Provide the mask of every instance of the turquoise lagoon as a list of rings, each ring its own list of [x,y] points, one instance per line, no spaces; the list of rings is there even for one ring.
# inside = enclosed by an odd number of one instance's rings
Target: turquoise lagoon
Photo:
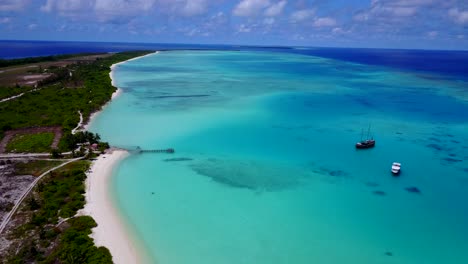
[[[115,68],[114,79],[123,92],[122,96],[111,102],[92,124],[91,129],[113,145],[132,149],[138,146],[144,149],[175,148],[176,154],[134,154],[120,164],[114,175],[111,189],[117,204],[130,229],[142,243],[154,263],[258,263],[372,263],[468,263],[468,106],[466,82],[432,74],[419,74],[304,55],[264,52],[206,51],[166,51],[122,64]],[[369,125],[377,143],[374,149],[357,151],[354,146]],[[397,178],[391,176],[390,168],[393,161],[402,162],[402,175]],[[415,186],[420,192],[409,192]]]

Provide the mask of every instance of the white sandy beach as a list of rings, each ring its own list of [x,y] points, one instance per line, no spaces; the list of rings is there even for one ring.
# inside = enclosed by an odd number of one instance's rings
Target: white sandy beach
[[[141,254],[137,249],[120,216],[113,203],[109,188],[113,169],[117,164],[129,155],[128,151],[120,150],[112,150],[110,153],[101,155],[92,164],[90,171],[87,175],[86,184],[86,205],[79,213],[92,216],[98,226],[94,228],[91,236],[94,240],[97,246],[103,246],[109,249],[113,257],[113,261],[117,264],[136,263],[142,263]]]
[[[79,213],[79,215],[90,215],[96,222],[98,226],[92,230],[91,236],[94,240],[97,246],[103,246],[109,249],[115,264],[140,263],[146,263],[145,253],[138,250],[137,241],[128,230],[118,211],[115,206],[110,190],[110,185],[113,169],[124,159],[131,154],[124,150],[114,149],[107,153],[99,156],[93,163],[86,179],[86,202],[85,206]],[[92,114],[88,123],[83,126],[86,131],[92,121],[102,110]],[[127,61],[111,65],[110,77],[112,81],[112,85],[116,86],[113,77],[113,69],[119,64],[127,62]],[[122,94],[122,89],[118,88],[113,94],[111,100],[115,99]],[[142,58],[144,56],[131,59],[132,60]]]

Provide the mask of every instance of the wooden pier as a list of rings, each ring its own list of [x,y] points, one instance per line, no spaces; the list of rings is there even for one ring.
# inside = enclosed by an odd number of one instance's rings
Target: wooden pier
[[[160,149],[146,150],[139,148],[137,148],[137,152],[140,153],[166,153],[171,154],[175,153],[175,150],[172,148],[164,149]]]
[[[175,152],[174,148],[160,149],[142,149],[141,147],[137,146],[116,146],[114,147],[119,148],[130,152],[131,153],[162,153],[171,154],[175,153]]]

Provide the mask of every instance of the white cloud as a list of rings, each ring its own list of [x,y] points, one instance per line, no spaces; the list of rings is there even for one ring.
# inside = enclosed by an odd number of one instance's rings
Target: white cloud
[[[461,11],[457,8],[453,8],[449,10],[449,16],[457,23],[462,25],[468,23],[468,10],[464,11]]]
[[[242,33],[247,33],[251,32],[252,29],[244,24],[241,24],[238,28],[237,32]]]
[[[47,0],[47,1],[40,9],[45,12],[59,11],[58,12],[62,15],[76,16],[76,12],[83,11],[91,11],[95,3],[95,0]]]
[[[206,0],[186,0],[181,10],[181,13],[187,16],[201,15],[201,14],[205,13],[207,9],[208,1]]]
[[[0,24],[6,24],[11,22],[11,18],[7,17],[2,17],[4,18],[0,18]]]
[[[268,0],[243,0],[233,9],[233,14],[237,16],[252,16],[257,14],[270,5],[270,1]]]
[[[263,20],[263,24],[268,25],[273,25],[275,23],[275,19],[271,17],[268,17]]]
[[[359,21],[368,21],[374,19],[380,20],[379,19],[391,21],[400,18],[405,18],[413,16],[422,8],[430,6],[435,4],[439,0],[372,0],[370,7],[361,11],[354,15],[354,20]]]
[[[316,18],[313,23],[313,26],[318,27],[331,27],[336,26],[337,23],[335,19],[328,17],[324,17],[320,18]]]
[[[42,11],[51,13],[56,12],[62,16],[74,18],[92,17],[100,21],[106,22],[111,21],[124,21],[148,11],[150,11],[157,0],[135,0],[131,1],[125,0],[48,0],[41,8]]]
[[[135,0],[131,2],[127,0],[95,0],[94,10],[99,20],[104,21],[110,21],[126,19],[126,17],[133,17],[141,14],[148,11],[152,8],[155,3],[155,0]]]
[[[333,28],[331,32],[332,32],[332,34],[338,35],[342,35],[346,34],[351,33],[351,30],[347,29],[349,30],[346,30],[340,27],[337,27]]]
[[[20,11],[24,9],[30,2],[30,0],[0,0],[0,11]]]
[[[299,34],[294,34],[292,38],[294,40],[301,41],[305,39],[303,35]]]
[[[431,32],[427,32],[427,36],[430,38],[436,38],[438,36],[439,32],[437,31],[429,31]]]
[[[313,9],[304,9],[302,10],[296,11],[291,14],[291,18],[292,22],[300,22],[305,20],[311,17],[315,14],[315,10]]]
[[[31,24],[29,24],[28,27],[29,30],[33,30],[37,28],[39,26],[37,24],[33,23]]]
[[[284,0],[277,3],[273,4],[269,7],[266,9],[264,14],[267,16],[276,16],[282,13],[283,10],[287,3],[288,2]]]

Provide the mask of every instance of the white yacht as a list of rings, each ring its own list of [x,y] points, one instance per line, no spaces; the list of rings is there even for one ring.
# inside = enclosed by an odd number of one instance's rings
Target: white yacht
[[[391,171],[393,174],[394,175],[399,175],[401,168],[401,163],[393,162],[391,169]]]

